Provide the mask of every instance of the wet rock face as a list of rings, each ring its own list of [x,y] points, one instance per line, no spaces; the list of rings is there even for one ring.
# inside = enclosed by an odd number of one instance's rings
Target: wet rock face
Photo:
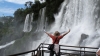
[[[80,38],[79,45],[81,46],[85,46],[85,42],[87,42],[85,40],[87,39],[89,35],[82,33],[81,36],[81,40]]]
[[[86,39],[89,35],[83,33],[82,35],[81,33],[81,39]]]

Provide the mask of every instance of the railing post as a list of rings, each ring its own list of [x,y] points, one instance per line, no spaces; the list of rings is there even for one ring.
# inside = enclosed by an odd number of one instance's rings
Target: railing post
[[[61,56],[61,51],[60,53],[61,49],[61,46],[59,44],[59,54],[60,52],[59,56]]]
[[[35,52],[34,50],[33,55],[35,56]]]
[[[81,46],[80,48],[80,56],[81,56]]]
[[[84,48],[84,56],[85,56],[85,46]]]
[[[44,56],[43,46],[43,42],[42,44],[42,49],[41,53],[42,51],[42,56]]]
[[[34,56],[33,52],[32,51],[32,56]]]

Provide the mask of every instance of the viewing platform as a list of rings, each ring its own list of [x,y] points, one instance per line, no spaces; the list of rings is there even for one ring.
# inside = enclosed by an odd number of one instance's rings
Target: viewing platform
[[[94,47],[89,47],[75,46],[61,45],[60,46],[60,56],[64,55],[67,56],[96,56],[96,52],[98,48]],[[17,56],[24,55],[30,53],[31,53],[31,56],[47,56],[44,54],[48,53],[49,55],[50,51],[47,49],[48,45],[49,45],[51,44],[42,43],[34,50],[29,51],[20,53],[9,55],[7,56]]]

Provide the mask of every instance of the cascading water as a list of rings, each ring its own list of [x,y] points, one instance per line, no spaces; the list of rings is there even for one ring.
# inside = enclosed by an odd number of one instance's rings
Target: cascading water
[[[83,0],[72,0],[68,2],[68,0],[65,0],[63,4],[62,5],[61,9],[58,15],[55,15],[55,19],[56,19],[55,23],[52,27],[50,31],[61,30],[67,31],[68,29],[68,27],[71,31],[70,33],[63,38],[60,42],[62,45],[62,43],[66,45],[66,44],[69,45],[73,45],[78,46],[83,45],[81,46],[95,47],[99,47],[100,36],[99,29],[100,31],[99,26],[99,24],[100,20],[98,16],[98,13],[95,13],[100,9],[96,6],[98,6],[98,0],[85,0],[87,1]],[[83,34],[88,35],[88,37],[84,40],[81,36]],[[83,41],[80,41],[81,40]]]
[[[0,49],[4,48],[10,45],[14,44],[15,40],[13,41],[12,41],[4,45],[0,46]]]
[[[37,32],[43,31],[43,29],[45,25],[45,18],[46,20],[45,15],[45,8],[44,8],[40,10],[39,14],[39,18],[37,22],[37,26],[38,24],[36,31]]]
[[[30,32],[32,29],[32,24],[31,24],[33,20],[33,13],[29,14],[27,14],[24,25],[24,27],[23,31],[26,32]]]
[[[100,43],[100,31],[99,33],[100,29],[99,30],[100,26],[99,27],[100,22],[99,24],[100,20],[98,13],[99,14],[98,12],[100,9],[98,6],[98,2],[100,2],[99,0],[85,0],[87,1],[83,0],[70,0],[72,1],[65,0],[62,5],[61,7],[61,11],[60,9],[59,14],[55,14],[55,20],[56,18],[54,25],[53,23],[52,27],[49,32],[54,32],[56,30],[68,31],[69,28],[71,31],[70,33],[63,38],[61,39],[60,44],[75,46],[79,46],[94,47],[98,47],[100,46],[99,41]],[[46,43],[51,43],[51,39],[47,39],[50,38],[46,36],[48,35],[45,34],[41,37],[46,39],[45,42]]]
[[[98,47],[100,46],[99,41],[100,43],[100,26],[98,25],[100,25],[99,21],[100,23],[99,13],[98,11],[100,10],[98,2],[100,2],[99,0],[72,0],[68,1],[70,0],[65,0],[62,4],[60,8],[61,8],[59,12],[59,13],[54,15],[56,20],[55,19],[55,23],[51,26],[53,27],[47,32],[54,32],[56,30],[60,31],[59,30],[65,31],[67,32],[69,28],[71,30],[70,33],[60,40],[60,44],[77,46],[81,46],[94,47]],[[50,38],[46,36],[48,35],[44,34],[41,38],[41,42],[44,40],[45,43],[51,43],[51,39],[47,39]],[[84,36],[86,37],[83,37]]]
[[[77,46],[81,46],[96,47],[100,47],[100,43],[99,45],[100,39],[100,18],[99,16],[100,12],[100,8],[99,6],[100,0],[65,0],[62,4],[59,9],[61,10],[58,12],[59,13],[54,15],[55,17],[55,22],[51,25],[51,29],[48,31],[46,32],[53,32],[57,30],[59,31],[59,30],[63,32],[64,31],[66,31],[67,32],[69,28],[71,30],[70,33],[63,38],[61,39],[59,44],[70,45]],[[45,26],[44,23],[46,18],[44,14],[45,14],[45,8],[41,10],[40,13],[39,18],[37,22],[37,30],[35,32],[36,34],[40,34],[42,35],[39,35],[38,36],[39,39],[37,40],[35,40],[32,42],[33,44],[31,47],[32,50],[36,48],[40,43],[51,43],[51,41],[50,37],[48,37],[45,33],[43,34],[43,27]],[[28,20],[29,14],[26,16],[27,20],[26,18],[27,24],[26,22],[27,27],[23,26],[27,29],[25,30],[23,31],[30,32],[31,30],[31,19],[32,21],[31,17],[28,23]],[[34,37],[38,37],[36,36],[32,36]],[[29,29],[28,27],[29,25]],[[47,25],[46,27],[48,27]],[[42,31],[42,34],[41,34],[41,33]],[[19,50],[18,51],[19,53]]]
[[[39,17],[37,23],[36,21],[37,24],[38,25],[33,27],[37,27],[36,31],[33,33],[38,33],[39,35],[38,34],[39,39],[42,39],[40,40],[33,41],[32,50],[33,50],[39,46],[41,42],[42,44],[46,39],[45,40],[46,35],[43,39],[41,35],[42,33],[43,35],[44,26],[46,29],[46,25],[45,27],[46,23],[45,20],[46,22],[45,12],[45,8],[42,8],[39,13]],[[30,52],[29,54],[24,55],[26,56],[31,56]],[[34,48],[33,49],[33,47],[34,47]]]

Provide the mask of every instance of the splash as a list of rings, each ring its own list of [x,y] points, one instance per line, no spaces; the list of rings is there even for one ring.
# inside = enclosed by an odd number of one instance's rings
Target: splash
[[[54,15],[56,20],[55,19],[55,23],[51,26],[53,27],[47,32],[54,32],[56,30],[61,31],[65,31],[67,32],[69,28],[71,31],[71,32],[63,38],[61,39],[60,44],[68,45],[79,46],[95,47],[99,47],[100,46],[99,41],[100,43],[100,35],[99,30],[100,30],[98,26],[99,26],[100,19],[99,19],[97,11],[98,11],[98,6],[97,8],[98,2],[97,4],[98,0],[85,0],[87,1],[81,0],[70,0],[72,1],[65,0],[62,4],[59,13]],[[89,36],[85,38],[81,36],[83,34],[84,34]],[[50,40],[49,40],[50,43],[52,41]],[[48,43],[48,40],[47,42],[45,43]]]
[[[63,38],[61,39],[59,44],[69,45],[73,46],[77,46],[92,47],[98,47],[100,46],[99,41],[100,43],[100,25],[99,27],[100,23],[99,24],[100,20],[100,19],[98,15],[99,14],[98,12],[100,8],[98,7],[99,3],[98,5],[99,0],[74,0],[68,1],[70,0],[65,0],[62,4],[60,8],[60,9],[59,13],[54,15],[55,16],[55,20],[54,24],[51,25],[52,28],[47,32],[53,32],[57,30],[58,31],[63,31],[61,32],[66,31],[66,33],[69,29],[71,30],[69,34],[68,34]],[[52,42],[50,38],[44,33],[44,34],[42,37],[41,35],[41,39],[39,43],[41,42],[44,43],[44,42],[46,43],[50,43]],[[83,35],[86,35],[86,37],[81,36]]]
[[[0,48],[1,49],[13,44],[14,44],[15,40],[13,41],[12,41],[4,45],[1,45]]]

